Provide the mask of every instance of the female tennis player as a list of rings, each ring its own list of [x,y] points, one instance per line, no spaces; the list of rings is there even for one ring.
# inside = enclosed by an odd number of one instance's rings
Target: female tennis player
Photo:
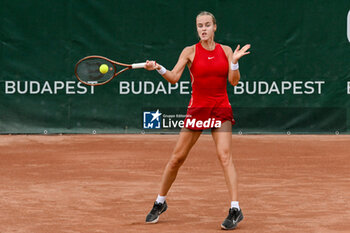
[[[198,35],[201,40],[197,44],[184,48],[173,70],[167,70],[162,66],[154,61],[147,61],[145,67],[148,70],[156,70],[169,82],[173,84],[178,82],[186,65],[189,68],[192,82],[192,94],[187,113],[184,126],[181,131],[174,150],[162,176],[160,191],[151,211],[149,213],[146,218],[146,223],[157,223],[160,214],[167,210],[166,196],[171,186],[175,180],[179,169],[186,159],[189,152],[198,139],[203,129],[211,128],[212,136],[216,146],[217,154],[222,166],[231,201],[231,206],[227,217],[222,224],[221,228],[227,230],[234,229],[243,218],[242,210],[240,210],[237,193],[237,177],[232,158],[232,126],[234,122],[232,110],[227,93],[227,78],[231,85],[236,86],[240,79],[240,74],[238,64],[238,60],[245,55],[249,54],[250,44],[246,45],[240,49],[239,44],[234,52],[229,46],[219,44],[214,41],[214,35],[217,28],[215,16],[208,12],[202,12],[196,16],[196,23]],[[216,122],[213,128],[212,121]]]

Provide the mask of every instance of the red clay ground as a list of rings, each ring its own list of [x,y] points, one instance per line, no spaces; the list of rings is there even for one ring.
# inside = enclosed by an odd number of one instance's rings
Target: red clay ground
[[[216,156],[213,142],[210,135],[202,135],[183,166],[168,196],[168,210],[162,215],[158,224],[146,225],[144,220],[156,197],[162,172],[177,139],[178,135],[83,135],[43,136],[4,136],[0,137],[0,232],[122,232],[221,232],[220,225],[226,216],[230,204],[221,167]],[[350,136],[251,136],[233,136],[234,159],[239,176],[240,204],[244,212],[245,218],[234,232],[350,232]]]

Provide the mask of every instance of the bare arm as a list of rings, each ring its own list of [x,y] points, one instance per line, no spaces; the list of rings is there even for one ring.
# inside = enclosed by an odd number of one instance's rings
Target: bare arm
[[[186,47],[182,52],[180,55],[176,65],[175,66],[171,71],[168,70],[161,76],[165,79],[172,84],[174,84],[178,82],[181,76],[186,65],[190,60],[190,56],[193,52],[193,47]],[[156,70],[154,69],[160,70],[162,66],[154,61],[150,61],[146,61],[145,69],[150,70]]]
[[[249,43],[248,45],[246,45],[240,49],[240,45],[237,46],[234,52],[232,50],[229,46],[224,46],[224,49],[229,61],[229,66],[231,65],[231,61],[234,64],[236,64],[241,57],[250,53],[246,51],[251,47]],[[229,70],[228,79],[231,85],[236,86],[238,83],[240,79],[240,73],[238,69],[236,70],[231,70],[231,68],[229,68]]]
[[[238,83],[240,79],[240,73],[238,69],[236,70],[231,70],[231,68],[230,66],[231,62],[235,64],[239,61],[234,61],[233,58],[233,52],[231,48],[227,46],[228,48],[225,50],[228,52],[227,57],[228,57],[229,65],[228,80],[231,85],[236,86]]]

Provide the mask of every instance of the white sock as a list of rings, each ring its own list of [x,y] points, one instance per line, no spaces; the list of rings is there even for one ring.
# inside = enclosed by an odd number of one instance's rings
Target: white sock
[[[157,203],[162,203],[163,204],[165,202],[166,198],[166,196],[160,196],[158,193],[158,196],[156,200]]]
[[[231,208],[238,208],[236,209],[240,210],[239,203],[238,201],[231,201]]]

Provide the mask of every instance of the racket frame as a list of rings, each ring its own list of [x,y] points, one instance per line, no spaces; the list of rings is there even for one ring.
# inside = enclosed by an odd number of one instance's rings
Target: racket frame
[[[75,68],[75,75],[79,81],[83,83],[84,84],[91,86],[96,86],[103,85],[109,82],[113,79],[118,75],[128,70],[133,69],[143,68],[146,63],[140,63],[128,64],[117,62],[102,56],[96,55],[92,55],[83,58],[76,63]],[[84,61],[88,59],[94,59],[94,58],[106,60],[112,64],[114,69],[114,73],[112,77],[106,81],[101,83],[89,83],[84,81],[80,79],[77,73],[77,69],[79,64]],[[116,65],[122,66],[126,67],[117,72]]]

